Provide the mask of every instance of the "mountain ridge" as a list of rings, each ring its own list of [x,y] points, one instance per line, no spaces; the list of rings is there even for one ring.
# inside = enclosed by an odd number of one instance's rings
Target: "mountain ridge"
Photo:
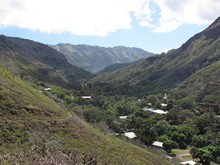
[[[136,61],[142,58],[145,58],[149,56],[153,55],[153,53],[150,53],[142,49],[138,48],[134,48],[126,47],[122,46],[110,47],[107,48],[98,46],[83,45],[79,45],[65,44],[61,43],[56,45],[51,45],[52,48],[54,48],[64,54],[70,63],[77,66],[89,71],[93,72],[91,73],[96,73],[113,64],[118,63],[127,63]]]
[[[136,84],[143,87],[140,87],[147,90],[148,92],[154,88],[161,89],[166,89],[173,88],[182,82],[201,69],[212,64],[213,63],[220,60],[220,33],[214,35],[215,33],[220,31],[220,18],[219,18],[206,29],[199,33],[195,35],[185,42],[180,48],[171,50],[166,53],[162,53],[161,55],[155,55],[139,61],[131,65],[116,72],[96,77],[90,83],[101,82],[115,82],[119,85],[126,84],[132,86]]]
[[[8,68],[13,70],[21,76],[26,77],[33,77],[31,78],[42,80],[49,83],[72,85],[78,84],[82,81],[92,77],[93,75],[90,73],[85,71],[80,68],[74,66],[68,62],[64,55],[57,51],[44,44],[29,40],[19,38],[15,37],[9,37],[1,35],[0,38],[0,51],[1,65]]]

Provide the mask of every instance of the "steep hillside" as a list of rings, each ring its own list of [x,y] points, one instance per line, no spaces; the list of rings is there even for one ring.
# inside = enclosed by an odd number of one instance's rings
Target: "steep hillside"
[[[213,105],[217,105],[216,106],[220,104],[220,60],[216,62],[206,67],[205,67],[191,76],[189,78],[179,85],[179,87],[174,90],[173,91],[177,98],[189,97],[191,99],[195,100],[199,103],[205,103]]]
[[[74,114],[62,108],[55,102],[47,97],[48,93],[39,92],[38,86],[31,85],[0,67],[0,149],[0,159],[3,164],[87,164],[147,164],[172,164],[169,162],[164,160],[160,157],[138,147],[115,138],[105,135],[87,123],[86,123]]]
[[[197,34],[190,39],[178,49],[169,51],[167,54],[163,54],[156,56],[152,56],[146,59],[138,61],[132,65],[121,70],[111,74],[107,74],[94,78],[92,82],[109,82],[107,83],[114,82],[121,85],[125,84],[128,86],[138,85],[146,92],[150,90],[163,89],[171,88],[179,84],[195,73],[204,68],[220,60],[220,17],[206,29],[200,33]]]
[[[102,74],[108,72],[113,72],[121,69],[126,67],[130,65],[132,63],[116,63],[114,64],[113,64],[105,68],[99,72],[98,73],[98,74]]]
[[[79,45],[63,44],[59,44],[57,45],[51,46],[65,55],[69,62],[76,66],[80,67],[93,73],[96,73],[102,70],[108,66],[117,63],[128,63],[136,61],[142,58],[145,58],[152,55],[152,53],[150,53],[141,49],[137,48],[130,48],[121,46],[110,48],[106,48],[97,46]]]
[[[84,80],[92,77],[93,75],[79,68],[74,66],[67,61],[64,55],[46,45],[29,40],[18,38],[7,37],[2,35],[0,37],[0,65],[5,67],[14,72],[14,74],[18,74],[24,78],[32,77],[32,78],[51,83],[55,84],[64,85],[74,85]]]

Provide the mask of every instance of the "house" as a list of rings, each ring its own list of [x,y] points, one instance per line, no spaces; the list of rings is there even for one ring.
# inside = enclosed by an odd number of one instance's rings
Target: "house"
[[[161,103],[162,108],[163,107],[167,107],[167,104],[163,103]]]
[[[45,88],[44,91],[51,91],[51,88]]]
[[[136,134],[133,132],[127,132],[123,134],[130,139],[132,139],[136,137]]]
[[[127,118],[127,116],[118,116],[120,117],[118,118],[123,120]]]
[[[152,143],[152,146],[163,148],[163,142],[155,141]]]
[[[169,112],[161,110],[157,109],[158,110],[154,110],[153,112],[159,114],[167,114]]]
[[[195,165],[197,163],[195,161],[191,160],[187,161],[186,161],[179,163],[182,165]]]
[[[147,111],[159,114],[167,114],[169,112],[161,110],[157,109],[156,110],[152,108],[144,107],[143,110],[146,111]]]
[[[83,96],[80,98],[87,99],[91,99],[93,97],[91,96]]]

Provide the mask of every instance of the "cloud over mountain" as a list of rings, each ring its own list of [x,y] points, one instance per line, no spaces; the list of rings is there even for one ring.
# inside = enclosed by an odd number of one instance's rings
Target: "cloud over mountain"
[[[1,0],[0,13],[0,27],[16,26],[17,27],[51,33],[63,33],[68,32],[75,35],[105,36],[120,29],[128,29],[132,28],[132,19],[136,19],[140,26],[144,26],[152,28],[153,31],[158,32],[168,32],[173,30],[186,23],[189,24],[208,24],[216,18],[220,9],[220,1],[214,0],[187,0],[183,1],[171,0],[92,0],[45,0]]]

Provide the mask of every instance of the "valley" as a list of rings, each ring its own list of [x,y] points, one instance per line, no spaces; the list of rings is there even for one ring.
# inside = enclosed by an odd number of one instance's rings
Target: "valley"
[[[208,28],[192,37],[179,48],[157,55],[138,49],[121,47],[108,49],[83,45],[74,46],[61,44],[59,50],[63,47],[68,47],[66,55],[46,45],[29,40],[4,36],[0,36],[0,162],[5,165],[10,164],[124,164],[159,164],[163,165],[174,164],[192,160],[201,164],[220,164],[220,45],[220,17],[208,27]],[[113,62],[107,58],[112,58],[112,54],[120,56],[126,52],[136,59],[132,61],[126,60],[117,65],[117,59]],[[96,66],[91,64],[95,59],[107,54],[106,51],[111,52],[111,57],[107,56],[103,60],[109,63],[104,66]],[[75,51],[83,57],[77,62],[72,56]],[[92,54],[99,54],[89,62],[84,59]],[[78,64],[81,60],[91,65]],[[106,70],[97,75],[93,74],[106,68]],[[89,67],[90,72],[81,68]],[[137,54],[141,55],[137,59]]]

